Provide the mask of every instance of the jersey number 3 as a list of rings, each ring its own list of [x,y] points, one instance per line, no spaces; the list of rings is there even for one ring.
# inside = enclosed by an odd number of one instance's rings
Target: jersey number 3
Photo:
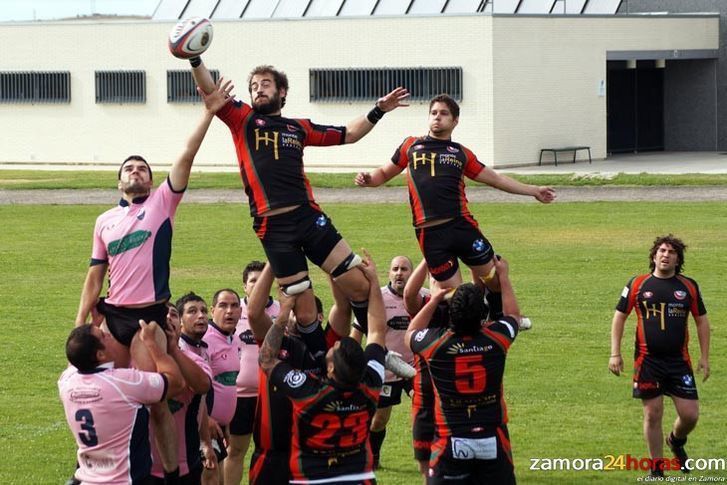
[[[455,358],[455,383],[457,391],[462,394],[474,394],[484,392],[486,385],[486,370],[482,362],[484,356],[478,355],[467,355],[465,356],[459,356]]]
[[[91,411],[88,409],[78,409],[75,415],[75,420],[81,424],[80,427],[82,431],[78,433],[79,438],[83,444],[90,447],[98,445],[98,439],[96,430],[94,426],[94,420]]]

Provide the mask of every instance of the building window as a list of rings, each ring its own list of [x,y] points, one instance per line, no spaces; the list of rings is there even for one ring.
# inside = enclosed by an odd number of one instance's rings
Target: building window
[[[95,81],[96,103],[146,103],[145,75],[145,71],[95,71]]]
[[[442,67],[432,68],[418,67],[416,68],[362,68],[340,69],[310,69],[310,101],[315,102],[331,102],[374,101],[399,86],[407,88],[411,94],[410,99],[414,101],[427,101],[438,94],[446,93],[461,102],[463,96],[462,83],[463,72],[461,67]]]
[[[201,99],[196,90],[196,85],[192,75],[191,70],[167,70],[167,103],[190,103],[201,102]],[[219,78],[219,70],[209,70],[215,83]]]
[[[26,103],[30,104],[41,103],[69,103],[71,99],[70,82],[70,71],[7,71],[0,73],[0,103]]]

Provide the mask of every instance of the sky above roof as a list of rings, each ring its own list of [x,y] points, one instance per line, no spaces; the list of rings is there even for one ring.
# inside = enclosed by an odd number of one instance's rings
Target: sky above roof
[[[122,15],[141,15],[151,16],[158,5],[159,0],[0,0],[0,21],[17,21],[50,20],[62,18],[81,16],[89,16],[93,14]]]

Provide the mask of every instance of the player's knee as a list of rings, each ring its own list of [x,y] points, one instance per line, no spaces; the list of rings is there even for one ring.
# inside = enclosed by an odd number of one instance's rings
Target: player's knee
[[[331,272],[331,277],[335,278],[339,277],[362,263],[362,260],[360,256],[352,252],[337,266]]]
[[[663,414],[663,409],[651,408],[645,408],[644,413],[644,420],[647,425],[652,426],[660,426],[662,422]]]
[[[312,283],[308,275],[290,283],[281,285],[281,288],[286,295],[291,296],[297,295],[302,293],[307,290],[312,288]]]
[[[699,410],[696,406],[694,409],[690,409],[686,411],[679,413],[679,418],[685,425],[690,426],[694,426],[697,424],[699,417]]]

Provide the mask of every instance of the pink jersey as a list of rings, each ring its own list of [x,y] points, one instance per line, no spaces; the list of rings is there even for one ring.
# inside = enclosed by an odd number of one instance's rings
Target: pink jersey
[[[170,297],[169,282],[169,262],[171,254],[172,226],[176,209],[181,200],[183,192],[174,192],[168,179],[147,197],[131,204],[122,199],[118,206],[105,212],[97,218],[94,232],[91,265],[109,263],[109,287],[106,301],[112,305],[121,306],[137,305],[165,300]]]
[[[221,425],[228,425],[233,418],[236,406],[236,389],[235,384],[240,368],[239,346],[234,336],[224,334],[219,327],[210,321],[208,329],[203,338],[208,347],[207,352],[213,377],[213,392],[209,394],[207,402],[210,416]]]
[[[114,369],[109,362],[88,373],[82,373],[70,365],[60,377],[58,383],[60,397],[64,407],[67,421],[78,446],[77,459],[79,467],[74,476],[84,484],[127,484],[148,476],[151,468],[151,454],[149,445],[148,426],[149,414],[145,405],[159,402],[166,395],[167,381],[164,375],[124,368]]]
[[[413,364],[413,353],[405,346],[404,337],[410,321],[410,317],[404,306],[404,298],[400,296],[387,285],[381,288],[382,295],[385,307],[387,328],[386,327],[385,345],[388,350],[396,352],[402,355],[402,359],[410,364]],[[386,369],[385,378],[385,382],[397,381],[402,379]]]
[[[185,388],[181,393],[168,399],[167,402],[175,423],[175,428],[177,432],[178,450],[178,459],[180,476],[185,476],[192,470],[198,468],[202,465],[199,449],[200,445],[199,427],[201,420],[201,406],[203,395],[195,394],[189,388]],[[164,477],[164,472],[159,453],[154,438],[153,429],[150,425],[149,431],[152,450],[152,458],[153,462],[151,475],[158,477]],[[187,348],[182,348],[183,353],[199,366],[211,379],[212,375],[209,365],[198,355]],[[196,451],[188,456],[188,450]]]
[[[236,328],[235,335],[240,347],[240,370],[236,381],[237,397],[256,397],[258,390],[258,363],[259,347],[250,328],[247,313],[247,298],[241,300],[242,314]],[[279,302],[270,298],[264,312],[273,319],[277,318],[280,308]]]

